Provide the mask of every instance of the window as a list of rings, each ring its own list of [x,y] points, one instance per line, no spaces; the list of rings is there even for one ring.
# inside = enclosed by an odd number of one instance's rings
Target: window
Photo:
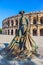
[[[37,21],[35,17],[33,20],[33,24],[36,24]]]
[[[16,25],[18,25],[18,20],[16,18]]]
[[[9,27],[10,25],[10,21],[8,19],[7,24]]]
[[[13,30],[11,30],[11,35],[13,35]]]
[[[16,28],[15,33],[16,37],[18,34],[18,30]]]
[[[43,24],[43,17],[40,18],[40,23]]]
[[[43,29],[40,29],[40,36],[43,36]]]
[[[9,36],[10,32],[8,29],[8,34]]]
[[[11,20],[11,26],[15,25],[14,24],[13,20]]]
[[[37,30],[35,29],[33,29],[33,36],[37,36]]]

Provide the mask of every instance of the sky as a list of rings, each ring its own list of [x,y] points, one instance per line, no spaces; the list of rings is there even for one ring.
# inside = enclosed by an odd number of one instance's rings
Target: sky
[[[42,11],[43,9],[43,0],[0,0],[0,28],[2,28],[2,23],[3,19],[7,18],[8,17],[17,15],[21,10],[23,10],[27,13],[28,12],[38,11]]]

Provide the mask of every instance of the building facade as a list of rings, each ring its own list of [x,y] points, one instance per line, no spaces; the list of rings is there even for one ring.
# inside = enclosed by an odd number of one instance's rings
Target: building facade
[[[30,34],[33,36],[43,36],[43,12],[41,11],[39,12],[35,12],[25,13],[24,16],[26,16],[29,20],[31,24],[30,29]],[[15,35],[13,36],[17,35],[18,31],[19,23],[20,16],[21,17],[19,13],[18,15],[7,18],[3,20],[2,25],[2,34],[11,35]]]

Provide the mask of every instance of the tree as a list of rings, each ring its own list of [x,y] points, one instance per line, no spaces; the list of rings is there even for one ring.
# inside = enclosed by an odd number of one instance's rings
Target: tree
[[[0,28],[0,34],[2,34],[2,28]]]

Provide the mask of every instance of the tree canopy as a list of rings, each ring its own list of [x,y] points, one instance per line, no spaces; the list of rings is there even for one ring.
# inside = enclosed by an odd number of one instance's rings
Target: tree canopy
[[[0,34],[2,34],[2,28],[0,28]]]

